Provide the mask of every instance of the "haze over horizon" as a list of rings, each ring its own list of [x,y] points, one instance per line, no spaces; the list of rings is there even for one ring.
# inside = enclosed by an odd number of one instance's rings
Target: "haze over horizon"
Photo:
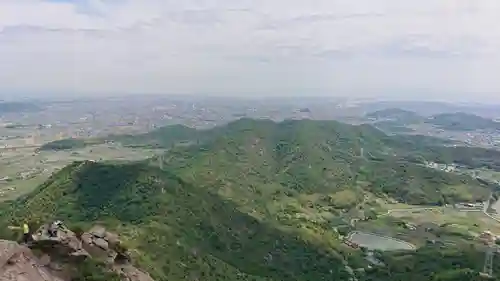
[[[415,1],[379,0],[375,1],[319,0],[302,1],[296,0],[187,1],[154,0],[2,0],[0,4],[0,97],[21,93],[34,96],[44,93],[63,95],[68,94],[93,96],[105,93],[208,94],[242,96],[293,96],[304,95],[325,96],[378,97],[465,100],[500,100],[500,80],[496,77],[500,70],[500,29],[494,28],[499,24],[500,2],[495,0],[473,1],[469,0]]]

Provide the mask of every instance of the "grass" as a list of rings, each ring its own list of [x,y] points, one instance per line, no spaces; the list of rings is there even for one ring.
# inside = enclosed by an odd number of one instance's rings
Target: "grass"
[[[486,216],[481,212],[463,212],[449,208],[445,208],[441,210],[423,211],[417,213],[405,212],[397,212],[391,213],[391,216],[397,218],[417,224],[425,223],[448,224],[454,224],[462,228],[465,228],[472,232],[480,232],[488,230],[496,234],[500,234],[500,223],[497,222]]]
[[[3,193],[0,196],[0,201],[6,201],[13,200],[17,198],[34,190],[37,186],[41,184],[48,178],[44,175],[40,175],[31,179],[23,180],[15,180],[7,185],[0,185],[0,189]],[[10,188],[14,188],[13,190]]]

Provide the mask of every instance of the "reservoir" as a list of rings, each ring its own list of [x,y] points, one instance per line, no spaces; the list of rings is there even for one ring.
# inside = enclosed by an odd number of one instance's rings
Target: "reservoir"
[[[399,250],[414,250],[416,247],[410,243],[397,239],[385,236],[381,236],[376,234],[366,233],[357,231],[353,232],[349,235],[349,240],[357,244],[362,247],[364,247],[370,250],[390,251]]]

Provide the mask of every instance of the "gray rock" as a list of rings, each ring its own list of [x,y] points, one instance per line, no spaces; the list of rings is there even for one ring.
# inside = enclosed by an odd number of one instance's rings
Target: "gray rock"
[[[92,235],[89,233],[83,233],[81,237],[82,242],[86,243],[88,245],[92,244]]]
[[[105,237],[104,237],[109,243],[114,244],[118,243],[119,242],[119,238],[118,235],[110,232],[105,232]]]
[[[63,280],[53,275],[51,271],[42,264],[39,261],[31,251],[31,250],[16,243],[11,241],[0,240],[0,280],[5,281],[25,280],[36,281],[63,281]]]
[[[151,276],[147,273],[142,271],[131,265],[125,265],[121,266],[115,266],[114,271],[120,275],[124,280],[133,281],[154,281]]]
[[[100,248],[107,251],[109,249],[109,245],[107,241],[101,238],[98,238],[93,240],[93,243]]]

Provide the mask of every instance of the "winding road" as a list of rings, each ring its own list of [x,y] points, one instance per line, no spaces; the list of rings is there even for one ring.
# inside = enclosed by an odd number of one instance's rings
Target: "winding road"
[[[441,209],[444,207],[439,206],[437,207],[432,207],[412,208],[391,209],[385,213],[380,215],[381,216],[387,216],[395,212],[405,212],[424,211]],[[497,218],[487,212],[490,206],[490,200],[486,200],[488,201],[485,201],[483,205],[484,205],[482,210],[473,210],[475,209],[468,210],[464,209],[459,211],[468,212],[473,212],[482,211],[483,214],[491,219],[496,221],[496,222],[500,223],[500,218]],[[492,195],[489,197],[492,198]]]

